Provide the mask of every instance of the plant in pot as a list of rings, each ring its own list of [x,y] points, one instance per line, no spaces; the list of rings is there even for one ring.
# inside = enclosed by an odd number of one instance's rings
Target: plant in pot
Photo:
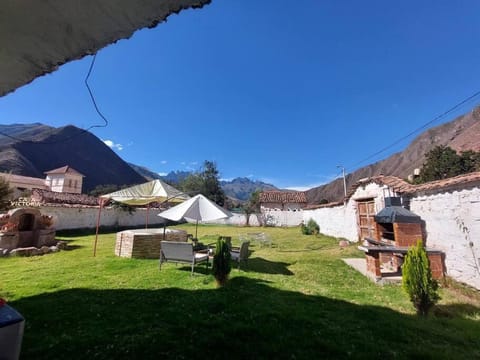
[[[213,258],[213,266],[212,270],[218,286],[221,287],[227,283],[229,274],[231,270],[231,260],[230,249],[225,240],[219,238],[216,243],[216,249],[215,254]]]

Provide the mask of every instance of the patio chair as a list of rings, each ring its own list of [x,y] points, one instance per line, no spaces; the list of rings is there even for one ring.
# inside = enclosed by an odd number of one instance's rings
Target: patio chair
[[[241,243],[240,247],[232,247],[230,251],[230,253],[232,261],[234,261],[238,263],[238,269],[240,269],[241,263],[242,261],[246,263],[250,253],[249,250],[250,241],[245,241]]]
[[[162,263],[166,262],[185,263],[191,264],[191,275],[193,275],[195,265],[199,263],[205,262],[208,271],[209,255],[208,251],[194,251],[192,243],[181,242],[171,241],[161,241],[160,262],[159,266],[161,271]]]

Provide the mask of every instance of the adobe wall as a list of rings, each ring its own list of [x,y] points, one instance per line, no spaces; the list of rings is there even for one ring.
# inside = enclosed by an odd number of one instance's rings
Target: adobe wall
[[[427,247],[443,251],[445,255],[445,262],[446,274],[456,280],[467,284],[480,290],[480,231],[480,188],[462,190],[432,194],[420,194],[410,199],[410,210],[421,217],[425,221],[426,241]],[[358,237],[356,208],[354,204],[356,199],[362,198],[375,197],[376,212],[383,208],[383,202],[384,192],[383,187],[375,184],[369,184],[363,188],[359,188],[345,206],[326,207],[313,210],[303,210],[305,222],[311,217],[319,224],[321,233],[332,236],[345,238],[351,241],[357,241]]]
[[[89,228],[95,229],[98,215],[98,207],[77,207],[55,206],[41,206],[42,214],[53,215],[54,224],[53,226],[58,230]],[[102,208],[100,222],[100,226],[140,227],[145,226],[147,209],[137,209],[131,214],[126,211],[115,209],[110,207]],[[149,227],[161,226],[161,218],[157,216],[160,211],[157,209],[149,209],[148,214],[148,221]]]
[[[356,213],[353,204],[347,202],[346,206],[325,207],[313,210],[305,210],[303,213],[303,220],[306,225],[311,218],[316,221],[320,228],[320,232],[326,235],[344,238],[350,241],[358,241],[358,234],[356,220]]]
[[[457,280],[468,284],[480,290],[480,188],[476,188],[468,190],[463,190],[433,194],[424,194],[411,199],[410,210],[419,215],[426,224],[426,246],[442,250],[445,254],[445,263],[448,275]]]

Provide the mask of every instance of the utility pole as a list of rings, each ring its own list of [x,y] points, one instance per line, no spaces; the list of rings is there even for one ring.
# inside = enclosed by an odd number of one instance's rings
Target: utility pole
[[[337,165],[337,168],[341,168],[342,170],[343,181],[344,189],[344,197],[348,196],[347,195],[346,179],[345,174],[345,168],[341,165]]]

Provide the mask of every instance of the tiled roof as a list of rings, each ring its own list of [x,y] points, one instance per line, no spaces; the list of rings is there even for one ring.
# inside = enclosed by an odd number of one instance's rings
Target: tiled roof
[[[354,184],[347,195],[347,199],[351,197],[359,186],[365,185],[371,182],[382,185],[386,185],[391,188],[397,193],[402,194],[412,194],[425,191],[438,191],[447,190],[453,187],[466,186],[471,186],[476,184],[480,186],[480,172],[474,172],[446,179],[438,180],[416,185],[412,185],[401,179],[393,176],[385,176],[381,175],[361,180]]]
[[[263,203],[307,203],[307,200],[305,192],[285,191],[264,191],[260,193],[260,202]]]
[[[375,183],[381,185],[385,185],[389,187],[395,192],[399,194],[416,194],[421,192],[434,191],[447,191],[453,188],[457,188],[477,186],[480,187],[480,171],[462,175],[454,177],[416,185],[411,184],[395,176],[387,176],[381,175],[359,180],[350,188],[345,199],[347,201],[350,199],[359,187],[371,183]],[[307,206],[306,209],[317,209],[327,207],[333,207],[341,205],[344,202],[332,202],[327,204],[312,204]]]
[[[24,176],[4,173],[0,173],[0,177],[1,176],[7,181],[11,183],[17,184],[20,188],[22,184],[23,185],[30,187],[46,188],[45,179]]]
[[[62,167],[48,171],[44,172],[46,174],[64,174],[68,173],[80,175],[84,177],[85,176],[74,169],[67,165]]]

